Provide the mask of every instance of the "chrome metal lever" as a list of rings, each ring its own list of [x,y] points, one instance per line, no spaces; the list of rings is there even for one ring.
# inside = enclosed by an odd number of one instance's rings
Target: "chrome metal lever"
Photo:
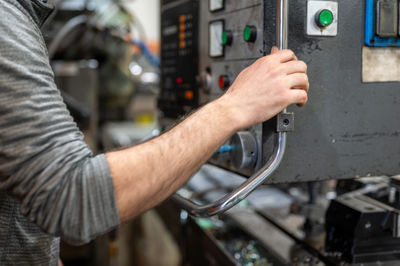
[[[183,209],[187,211],[191,215],[197,217],[209,217],[226,211],[234,206],[247,197],[252,192],[261,185],[276,171],[283,159],[285,153],[287,140],[287,132],[277,132],[275,135],[275,144],[273,153],[267,163],[262,168],[239,187],[216,202],[205,205],[199,205],[177,194],[173,195],[172,199]],[[288,19],[289,9],[288,0],[277,0],[277,37],[279,49],[288,49]],[[282,113],[286,114],[286,109]]]
[[[277,34],[277,45],[280,50],[287,49],[288,47],[288,42],[289,20],[289,0],[277,0],[277,24],[276,22],[277,28],[276,30]]]
[[[172,198],[181,208],[185,210],[191,215],[197,217],[209,217],[226,211],[244,199],[258,187],[264,183],[279,166],[284,156],[286,144],[286,135],[280,133],[276,135],[276,141],[278,142],[275,146],[273,155],[269,161],[264,167],[251,177],[238,188],[229,194],[225,196],[216,202],[202,206],[198,205],[187,199],[177,194],[175,194]]]

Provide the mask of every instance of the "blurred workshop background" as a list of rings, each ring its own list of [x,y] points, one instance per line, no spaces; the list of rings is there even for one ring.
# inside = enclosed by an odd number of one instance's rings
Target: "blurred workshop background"
[[[157,119],[156,102],[159,89],[160,14],[159,0],[129,0],[123,1],[101,0],[59,0],[54,2],[57,9],[52,18],[43,28],[52,64],[56,77],[57,84],[71,113],[81,129],[84,131],[86,140],[95,152],[132,145],[159,134]],[[83,247],[72,247],[63,243],[61,249],[61,257],[65,266],[76,265],[180,265],[180,257],[177,247],[156,214],[152,210],[133,222],[124,225],[118,230],[98,239]]]

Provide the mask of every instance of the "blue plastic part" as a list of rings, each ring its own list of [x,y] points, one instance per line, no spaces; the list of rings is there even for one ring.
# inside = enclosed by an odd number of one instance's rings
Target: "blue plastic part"
[[[233,149],[231,145],[224,145],[220,147],[216,153],[219,154],[227,153],[232,151],[232,149]]]
[[[148,47],[143,41],[131,39],[132,40],[130,40],[132,44],[138,46],[142,51],[142,52],[144,55],[154,67],[159,67],[160,65],[160,60],[157,56],[153,55]]]
[[[382,38],[376,35],[376,4],[375,0],[366,0],[366,14],[365,37],[365,45],[372,47],[396,47],[400,46],[400,38]]]

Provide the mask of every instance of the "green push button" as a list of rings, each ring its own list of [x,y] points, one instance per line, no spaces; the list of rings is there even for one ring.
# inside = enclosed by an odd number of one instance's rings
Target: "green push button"
[[[254,26],[249,26],[249,25],[245,27],[244,32],[244,40],[247,42],[255,42],[257,37],[257,28]]]
[[[232,31],[231,31],[227,30],[229,31],[224,31],[222,35],[222,44],[226,46],[226,45],[230,46],[232,44],[233,40],[233,35]]]
[[[334,16],[332,12],[333,11],[331,11],[327,9],[322,9],[324,10],[320,10],[316,15],[316,22],[319,27],[326,27],[332,24],[334,20]]]

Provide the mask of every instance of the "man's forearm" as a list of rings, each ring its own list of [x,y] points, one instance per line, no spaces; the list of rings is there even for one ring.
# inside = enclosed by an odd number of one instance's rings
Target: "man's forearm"
[[[143,144],[123,150],[106,154],[112,174],[121,221],[125,221],[158,204],[182,186],[215,151],[221,145],[237,130],[235,121],[232,121],[232,116],[225,111],[229,109],[224,107],[222,101],[218,100],[207,105],[161,136]]]

